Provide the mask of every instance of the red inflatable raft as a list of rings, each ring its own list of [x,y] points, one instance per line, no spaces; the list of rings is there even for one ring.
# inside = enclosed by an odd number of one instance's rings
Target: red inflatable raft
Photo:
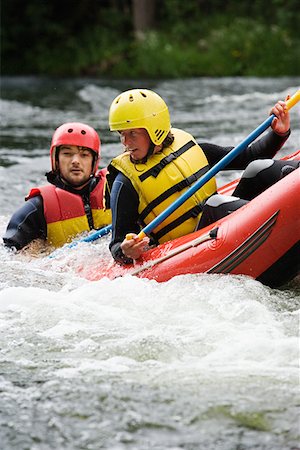
[[[271,287],[278,287],[286,283],[299,274],[300,244],[300,168],[291,173],[244,206],[238,210],[209,226],[205,228],[156,247],[143,254],[142,260],[131,266],[121,266],[113,262],[93,268],[84,276],[91,280],[97,280],[104,277],[113,278],[129,274],[162,282],[166,281],[178,275],[203,273],[216,274],[240,274],[252,277]],[[220,193],[229,195],[233,192],[237,180],[219,189]],[[300,151],[282,159],[300,159]]]

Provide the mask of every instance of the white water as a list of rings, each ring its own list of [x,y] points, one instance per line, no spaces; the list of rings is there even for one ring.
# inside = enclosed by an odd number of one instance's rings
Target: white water
[[[300,285],[298,280],[281,290],[270,289],[247,277],[207,275],[191,275],[178,277],[164,283],[129,277],[89,282],[77,274],[81,267],[92,267],[100,260],[110,258],[107,247],[109,236],[94,244],[81,244],[51,259],[39,250],[15,254],[0,246],[0,445],[5,450],[91,449],[136,450],[194,449],[223,450],[294,450],[299,447],[299,335]],[[20,205],[28,188],[43,179],[43,171],[48,169],[47,145],[36,148],[35,136],[50,137],[56,120],[84,120],[81,116],[82,100],[91,106],[83,110],[87,122],[95,125],[98,112],[97,94],[102,109],[114,95],[115,87],[97,86],[95,81],[73,91],[78,93],[70,102],[68,111],[62,111],[44,85],[45,99],[31,91],[29,99],[19,99],[25,94],[18,83],[17,94],[7,90],[8,109],[15,108],[3,129],[7,140],[0,153],[12,165],[0,167],[1,189],[0,235],[4,232],[10,214]],[[169,97],[179,124],[200,137],[206,126],[213,142],[236,143],[265,118],[260,102],[270,105],[275,99],[295,90],[296,81],[287,79],[274,81],[273,86],[262,80],[224,80],[217,82],[196,80],[159,83],[159,91]],[[293,118],[294,133],[286,153],[299,149],[299,123]],[[103,154],[112,155],[116,143],[103,144]],[[213,111],[202,105],[217,103]],[[206,122],[196,123],[204,113]],[[222,109],[227,102],[231,104],[230,110]],[[250,114],[243,106],[246,100]],[[233,131],[233,116],[237,122]]]

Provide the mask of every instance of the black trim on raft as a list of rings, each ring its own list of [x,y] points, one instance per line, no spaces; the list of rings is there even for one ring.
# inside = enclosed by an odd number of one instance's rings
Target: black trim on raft
[[[248,238],[238,247],[220,262],[207,271],[207,273],[229,273],[233,270],[254,252],[258,248],[264,243],[271,233],[273,228],[276,223],[279,212],[278,210]]]
[[[300,274],[300,241],[298,241],[278,260],[256,279],[265,285],[266,285],[272,288],[278,288],[286,284],[294,278]]]

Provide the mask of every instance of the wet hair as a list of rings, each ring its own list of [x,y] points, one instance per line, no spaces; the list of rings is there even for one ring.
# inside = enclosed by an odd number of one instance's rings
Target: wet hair
[[[166,148],[170,146],[174,141],[174,136],[171,132],[170,130],[166,137],[162,143],[163,148]]]

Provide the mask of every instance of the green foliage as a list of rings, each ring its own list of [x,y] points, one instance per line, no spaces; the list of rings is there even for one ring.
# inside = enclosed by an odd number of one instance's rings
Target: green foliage
[[[109,73],[114,76],[121,76],[125,73],[133,77],[180,77],[203,76],[264,76],[295,75],[300,73],[300,60],[297,56],[300,42],[296,43],[292,38],[288,31],[283,31],[277,26],[270,27],[251,19],[242,18],[233,20],[230,24],[210,28],[211,31],[204,35],[193,33],[193,41],[182,40],[179,35],[172,38],[167,34],[159,32],[149,32],[143,41],[139,41],[132,45],[126,58],[120,57],[121,61],[116,65],[112,65],[109,69]]]
[[[255,20],[243,18],[233,20],[229,26],[222,26],[213,30],[202,43],[203,51],[203,61],[209,73],[216,76],[227,75],[269,76],[286,75],[291,75],[300,73],[299,60],[297,56],[299,44],[293,40],[288,30],[284,31],[277,26],[270,27]]]
[[[3,18],[1,55],[3,74],[40,74],[64,76],[79,76],[86,75],[139,78],[210,76],[233,76],[237,75],[270,76],[300,75],[299,40],[297,25],[299,18],[298,3],[294,0],[289,0],[288,4],[283,0],[254,0],[248,3],[237,0],[193,0],[186,2],[179,0],[165,0],[156,7],[155,28],[139,39],[134,38],[131,0],[87,0],[75,3],[70,0],[64,2],[40,0],[2,0],[2,12]]]

